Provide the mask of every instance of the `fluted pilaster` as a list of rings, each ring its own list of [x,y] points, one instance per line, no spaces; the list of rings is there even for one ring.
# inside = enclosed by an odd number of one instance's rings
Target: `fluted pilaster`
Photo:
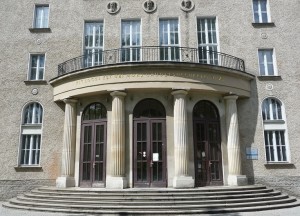
[[[111,175],[114,176],[124,176],[125,172],[125,115],[124,98],[126,94],[127,93],[115,91],[117,92],[112,92],[111,95],[113,97],[112,104],[112,109],[111,132],[111,152],[112,156],[111,167]]]
[[[77,100],[73,99],[64,99],[65,105],[65,113],[64,126],[63,143],[62,156],[61,175],[62,176],[57,179],[57,187],[65,187],[74,186],[75,183],[74,178],[75,153],[75,149],[76,129],[76,106]]]
[[[244,185],[247,180],[245,176],[242,175],[241,162],[240,144],[239,139],[239,130],[238,121],[236,99],[237,101],[238,96],[234,95],[230,95],[223,98],[226,100],[226,116],[227,134],[228,138],[227,139],[228,161],[229,176],[228,183],[230,185]]]
[[[190,187],[194,187],[194,182],[192,178],[188,174],[188,164],[189,160],[188,155],[188,137],[187,116],[186,99],[187,91],[183,90],[178,90],[171,93],[174,97],[174,148],[175,170],[175,177],[173,182],[173,186],[177,188]]]

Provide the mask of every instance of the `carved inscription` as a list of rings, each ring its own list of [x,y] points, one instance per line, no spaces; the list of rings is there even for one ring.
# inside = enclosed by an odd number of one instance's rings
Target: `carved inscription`
[[[192,73],[178,72],[180,73],[166,72],[155,72],[151,73],[152,72],[145,74],[138,73],[134,74],[121,74],[105,75],[78,80],[76,81],[76,85],[86,84],[98,82],[107,80],[112,79],[116,79],[129,80],[135,78],[149,78],[168,77],[180,77],[189,78],[206,81],[208,80],[215,81],[222,81],[223,77],[219,75],[208,74]]]

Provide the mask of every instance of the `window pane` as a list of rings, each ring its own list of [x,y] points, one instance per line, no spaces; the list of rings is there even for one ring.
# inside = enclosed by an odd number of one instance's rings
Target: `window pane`
[[[35,23],[34,27],[37,28],[48,28],[49,14],[49,6],[36,6],[35,11]]]

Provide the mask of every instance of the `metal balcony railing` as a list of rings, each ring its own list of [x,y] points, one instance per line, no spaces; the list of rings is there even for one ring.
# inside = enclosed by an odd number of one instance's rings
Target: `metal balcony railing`
[[[211,65],[234,69],[241,71],[245,71],[244,60],[238,58],[227,54],[222,53],[199,48],[194,48],[171,46],[142,46],[140,47],[134,47],[122,48],[110,50],[106,50],[94,52],[90,52],[86,54],[69,60],[58,65],[58,76],[60,76],[72,72],[84,69],[102,66],[103,65],[111,65],[123,63],[144,62],[181,62]]]

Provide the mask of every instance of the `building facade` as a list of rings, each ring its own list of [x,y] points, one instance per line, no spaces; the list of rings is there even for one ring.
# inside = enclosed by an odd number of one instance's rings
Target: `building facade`
[[[74,1],[30,0],[25,2],[13,1],[4,1],[0,8],[0,28],[1,108],[0,139],[2,148],[0,160],[3,165],[0,173],[1,198],[5,199],[38,186],[127,188],[140,187],[162,187],[187,188],[217,185],[232,186],[260,183],[287,191],[299,197],[300,191],[299,121],[300,115],[297,109],[299,84],[298,65],[300,22],[299,14],[300,4],[297,0],[200,1],[191,0],[167,1],[110,1],[88,0]]]

